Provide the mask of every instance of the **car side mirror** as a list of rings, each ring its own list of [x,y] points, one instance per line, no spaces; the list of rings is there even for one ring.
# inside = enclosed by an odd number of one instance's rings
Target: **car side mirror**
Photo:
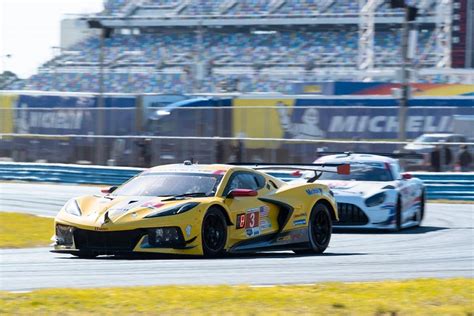
[[[413,177],[411,174],[407,173],[403,173],[402,175],[402,179],[407,180],[412,179]]]
[[[108,194],[109,194],[113,192],[119,187],[116,186],[112,186],[110,187],[101,189],[101,193]]]
[[[227,195],[228,198],[241,197],[257,196],[257,192],[256,190],[246,189],[232,189]]]

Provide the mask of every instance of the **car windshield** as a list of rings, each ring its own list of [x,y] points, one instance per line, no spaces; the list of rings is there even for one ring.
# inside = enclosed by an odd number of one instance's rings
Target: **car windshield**
[[[349,181],[353,180],[360,181],[392,181],[393,179],[392,175],[389,169],[387,169],[384,163],[351,163],[350,175],[332,173],[326,172],[322,174],[319,180],[342,180]]]
[[[222,178],[222,175],[218,175],[201,173],[155,173],[145,172],[127,182],[114,191],[112,195],[119,196],[174,196],[178,195],[211,196],[215,194],[216,189]]]
[[[440,137],[430,136],[422,135],[420,136],[413,141],[417,143],[424,142],[438,142],[444,139],[444,137]]]

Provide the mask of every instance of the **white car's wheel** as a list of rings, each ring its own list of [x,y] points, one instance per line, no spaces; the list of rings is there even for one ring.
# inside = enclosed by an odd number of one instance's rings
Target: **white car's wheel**
[[[423,221],[425,213],[425,191],[423,191],[421,195],[420,208],[417,214],[417,225],[415,226],[420,226],[422,221]]]
[[[400,231],[402,228],[402,206],[401,199],[402,198],[398,197],[396,208],[395,221],[395,231]]]

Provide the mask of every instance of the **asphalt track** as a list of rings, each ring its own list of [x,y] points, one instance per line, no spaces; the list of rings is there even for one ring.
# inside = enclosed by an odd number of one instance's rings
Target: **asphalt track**
[[[288,252],[267,253],[218,259],[173,258],[147,259],[126,259],[106,257],[91,260],[75,258],[71,256],[50,253],[48,248],[22,249],[0,249],[0,290],[19,291],[53,287],[92,287],[141,285],[240,284],[262,285],[279,284],[301,284],[325,281],[363,281],[428,277],[474,277],[474,205],[428,203],[426,219],[420,228],[410,229],[397,233],[344,232],[334,234],[326,253],[318,256],[301,256]],[[73,196],[98,192],[98,187],[17,183],[0,183],[0,209],[6,211],[21,211],[44,216],[54,216],[64,202]]]

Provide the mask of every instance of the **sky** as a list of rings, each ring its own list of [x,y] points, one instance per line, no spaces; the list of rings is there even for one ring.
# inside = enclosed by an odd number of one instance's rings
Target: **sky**
[[[0,54],[1,58],[0,67],[0,73],[6,70],[12,71],[21,78],[26,78],[37,72],[37,68],[53,56],[53,51],[52,47],[60,45],[60,20],[70,14],[78,14],[100,12],[103,7],[103,0],[0,0]],[[12,55],[8,58],[6,55]]]

